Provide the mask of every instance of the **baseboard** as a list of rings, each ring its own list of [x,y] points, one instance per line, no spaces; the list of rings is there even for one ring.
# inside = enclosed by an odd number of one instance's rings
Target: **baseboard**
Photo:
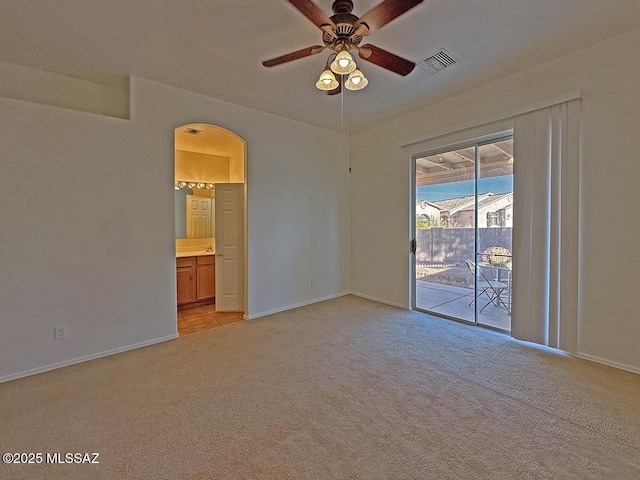
[[[351,294],[351,292],[346,292],[337,294],[296,304],[291,305],[284,307],[256,314],[250,315],[245,315],[242,317],[246,320],[251,320],[281,312],[305,306],[329,300],[345,296]]]
[[[581,353],[577,353],[572,356],[586,360],[598,363],[630,372],[633,373],[640,374],[640,368],[616,362],[604,359],[594,356],[587,354]]]
[[[375,297],[355,292],[349,292],[353,295],[356,296],[370,300],[388,305],[405,310],[411,310],[411,308],[410,308],[406,305],[397,304],[392,302]]]
[[[0,383],[6,382],[60,368],[112,355],[135,349],[144,347],[178,338],[178,333],[175,334],[159,338],[131,345],[80,357],[56,363],[41,367],[7,375],[0,377]]]

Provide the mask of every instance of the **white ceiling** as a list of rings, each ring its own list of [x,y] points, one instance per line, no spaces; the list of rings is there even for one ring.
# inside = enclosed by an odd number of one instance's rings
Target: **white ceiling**
[[[320,31],[285,0],[55,0],[2,0],[0,11],[0,60],[116,86],[126,85],[126,75],[135,75],[341,132],[342,97],[330,97],[314,88],[329,52],[267,69],[260,62],[308,46],[322,44]],[[344,130],[356,132],[456,94],[640,26],[640,0],[427,0],[364,40],[414,61],[419,61],[443,47],[458,59],[459,63],[431,77],[417,70],[404,78],[365,61],[357,61],[370,82],[365,90],[348,93],[344,100],[351,107],[350,124]],[[354,13],[360,16],[379,2],[375,0],[354,0]],[[332,0],[317,0],[317,5],[330,14]]]

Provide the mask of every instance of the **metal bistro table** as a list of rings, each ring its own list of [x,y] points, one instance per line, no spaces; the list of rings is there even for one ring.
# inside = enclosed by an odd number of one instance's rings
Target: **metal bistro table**
[[[492,272],[492,279],[497,281],[502,282],[507,284],[507,298],[505,303],[503,299],[503,302],[507,308],[507,312],[510,316],[511,312],[512,281],[512,270],[510,265],[501,265],[493,264],[486,262],[479,262],[477,265],[488,269]],[[494,277],[493,272],[496,272]]]

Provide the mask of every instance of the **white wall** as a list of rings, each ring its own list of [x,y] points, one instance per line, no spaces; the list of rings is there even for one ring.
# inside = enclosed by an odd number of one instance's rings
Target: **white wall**
[[[115,88],[57,74],[38,70],[32,68],[0,61],[0,97],[31,101],[46,105],[56,106],[125,119],[129,118],[129,87]]]
[[[436,144],[432,141],[400,148],[399,142],[431,133],[453,130],[468,122],[477,121],[577,89],[582,92],[582,215],[581,318],[579,336],[579,351],[581,355],[640,372],[640,326],[636,288],[640,261],[640,251],[637,247],[640,236],[640,170],[638,160],[638,133],[640,129],[640,56],[636,53],[640,40],[640,28],[582,50],[469,92],[353,136],[351,142],[353,170],[352,181],[352,291],[399,305],[409,306],[409,241],[410,156]],[[450,138],[459,140],[472,133],[464,132]],[[401,240],[394,244],[394,236]]]
[[[239,142],[233,142],[228,153],[229,158],[230,176],[230,183],[244,183],[244,166],[245,162],[244,153],[244,146]]]
[[[131,120],[117,119],[0,97],[0,365],[0,381],[101,354],[176,336],[174,206],[174,128],[194,121],[215,124],[235,132],[246,140],[248,149],[249,295],[248,316],[254,316],[350,291],[350,205],[348,167],[348,139],[340,134],[134,77],[131,81]],[[66,323],[69,338],[53,341],[53,327]]]
[[[175,180],[185,180],[200,181],[206,183],[230,183],[230,160],[228,156],[214,155],[175,149]]]

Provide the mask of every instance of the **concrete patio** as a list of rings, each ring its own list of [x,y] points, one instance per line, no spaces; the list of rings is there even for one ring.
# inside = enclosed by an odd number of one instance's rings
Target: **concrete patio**
[[[474,297],[474,290],[470,288],[459,287],[417,279],[416,284],[416,304],[417,308],[440,314],[458,318],[470,322],[474,322],[474,305],[468,306]],[[508,331],[511,327],[511,316],[504,307],[490,304],[478,315],[478,322],[483,325]],[[482,296],[479,300],[481,309],[488,301],[488,297]]]

